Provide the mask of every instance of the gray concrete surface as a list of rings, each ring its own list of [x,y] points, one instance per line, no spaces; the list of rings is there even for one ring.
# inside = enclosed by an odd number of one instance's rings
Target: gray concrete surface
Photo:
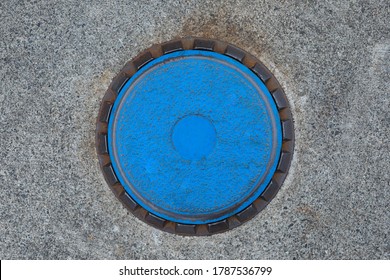
[[[237,259],[390,259],[389,232],[390,227],[389,154],[390,2],[385,0],[367,1],[140,1],[33,1],[5,0],[0,2],[0,253],[1,259]],[[281,82],[291,103],[295,121],[297,143],[293,166],[286,182],[273,202],[258,216],[244,225],[229,232],[209,237],[182,237],[158,231],[137,220],[124,209],[108,188],[99,169],[94,147],[94,132],[99,103],[112,78],[128,60],[152,44],[188,35],[210,37],[234,43],[257,56],[269,67]]]

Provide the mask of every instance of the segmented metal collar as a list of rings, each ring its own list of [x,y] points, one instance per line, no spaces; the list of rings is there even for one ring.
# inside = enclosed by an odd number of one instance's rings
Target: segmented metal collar
[[[102,100],[98,116],[96,130],[96,146],[99,162],[106,181],[116,196],[130,212],[143,221],[161,230],[182,235],[209,235],[222,232],[236,227],[249,220],[266,207],[279,190],[286,177],[292,158],[294,146],[294,133],[292,117],[288,101],[281,86],[271,72],[256,58],[239,48],[230,44],[217,40],[198,38],[184,38],[152,46],[127,63],[112,81]],[[192,224],[181,224],[161,218],[147,211],[134,201],[127,193],[119,181],[112,167],[107,142],[107,135],[108,123],[112,107],[123,85],[143,66],[154,59],[171,52],[192,49],[213,51],[234,58],[253,71],[264,83],[270,92],[277,106],[282,127],[283,141],[282,149],[277,169],[264,192],[247,208],[236,214],[220,221],[212,223],[198,225]]]

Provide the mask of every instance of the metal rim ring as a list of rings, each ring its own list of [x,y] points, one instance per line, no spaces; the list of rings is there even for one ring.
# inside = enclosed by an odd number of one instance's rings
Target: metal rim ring
[[[136,57],[127,63],[112,81],[103,98],[101,103],[96,126],[96,148],[100,166],[106,181],[115,195],[129,211],[141,220],[154,227],[167,232],[183,235],[210,235],[223,232],[234,228],[249,220],[266,207],[279,190],[287,175],[292,159],[294,147],[294,134],[293,121],[288,101],[281,86],[272,73],[256,58],[238,47],[218,40],[191,37],[169,41],[165,43],[154,45],[150,48],[142,52]],[[267,187],[255,201],[241,212],[219,221],[205,224],[183,224],[167,220],[150,213],[137,203],[125,190],[119,181],[112,166],[109,153],[107,136],[110,113],[116,99],[124,84],[142,67],[152,60],[165,54],[182,50],[203,50],[215,52],[231,57],[240,62],[247,67],[261,79],[271,94],[277,107],[282,129],[282,148],[276,171]]]

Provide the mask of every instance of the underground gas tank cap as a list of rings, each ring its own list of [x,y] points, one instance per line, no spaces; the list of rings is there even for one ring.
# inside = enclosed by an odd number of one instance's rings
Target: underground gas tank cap
[[[136,216],[147,223],[164,231],[185,235],[208,235],[232,229],[252,218],[268,204],[277,193],[287,174],[292,158],[294,143],[293,122],[287,99],[279,83],[270,71],[258,60],[246,52],[230,44],[215,40],[196,38],[186,38],[153,46],[126,64],[110,85],[102,101],[97,121],[96,138],[96,147],[101,168],[107,183],[121,202]]]

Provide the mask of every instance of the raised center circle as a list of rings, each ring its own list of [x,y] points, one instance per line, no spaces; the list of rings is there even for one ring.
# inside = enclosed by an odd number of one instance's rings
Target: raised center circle
[[[199,160],[207,156],[212,152],[216,142],[216,133],[215,129],[213,125],[209,120],[204,117],[197,115],[189,115],[179,120],[175,125],[173,129],[172,136],[172,140],[174,147],[179,153],[182,157],[188,160]]]

